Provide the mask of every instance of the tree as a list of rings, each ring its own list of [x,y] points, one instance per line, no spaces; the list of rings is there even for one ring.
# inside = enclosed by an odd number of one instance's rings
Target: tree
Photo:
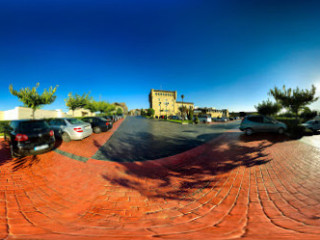
[[[183,107],[181,106],[178,108],[181,113],[182,114],[186,114],[184,113],[188,114],[188,110],[186,106],[184,105]]]
[[[119,107],[118,109],[117,107],[116,114],[119,115],[123,114],[123,112],[122,108]]]
[[[52,85],[48,90],[44,88],[44,91],[40,96],[36,89],[38,88],[40,84],[38,83],[37,82],[36,86],[31,89],[29,87],[25,88],[22,88],[18,91],[14,90],[12,84],[9,85],[9,90],[11,94],[18,97],[21,102],[23,102],[24,106],[32,109],[32,119],[36,118],[35,117],[35,111],[40,108],[44,105],[53,103],[57,97],[54,95],[56,91],[58,86],[52,88]]]
[[[301,117],[305,120],[309,120],[317,116],[318,112],[317,114],[317,111],[313,111],[308,107],[304,107],[302,113],[301,112]]]
[[[189,110],[188,119],[193,121],[194,109],[193,111],[192,107],[189,107]]]
[[[69,109],[73,111],[73,116],[74,114],[74,110],[78,109],[79,108],[84,108],[86,107],[88,103],[91,99],[89,96],[89,93],[84,93],[82,96],[78,94],[73,95],[72,93],[69,93],[67,99],[65,99],[66,105]]]
[[[96,108],[98,112],[99,110],[100,114],[104,114],[109,113],[115,109],[115,106],[108,103],[108,102],[103,101],[100,101],[96,102]]]
[[[155,110],[151,108],[149,108],[147,114],[148,116],[153,117],[155,113]]]
[[[281,109],[282,108],[281,104],[277,103],[278,102],[274,103],[272,102],[268,99],[267,101],[263,101],[256,106],[255,107],[257,110],[259,114],[266,115],[270,116],[273,115],[277,114]]]
[[[311,90],[306,89],[301,91],[298,87],[295,89],[288,88],[287,90],[284,84],[282,91],[276,87],[275,88],[270,90],[269,94],[273,96],[277,102],[278,102],[284,107],[288,109],[293,113],[294,113],[296,119],[296,123],[298,123],[299,113],[303,107],[305,107],[310,104],[318,100],[318,97],[315,97],[316,92],[316,88],[313,84]]]
[[[84,107],[84,108],[88,110],[92,113],[99,111],[97,109],[97,103],[96,101],[91,99],[91,101],[90,99]]]

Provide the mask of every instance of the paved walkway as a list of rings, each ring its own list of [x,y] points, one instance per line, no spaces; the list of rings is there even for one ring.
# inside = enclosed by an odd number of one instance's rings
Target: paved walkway
[[[282,136],[270,135],[263,139],[258,136],[246,137],[236,130],[230,130],[212,141],[174,156],[151,161],[127,163],[121,163],[95,160],[91,158],[103,142],[111,136],[112,132],[91,136],[93,144],[84,145],[80,142],[72,142],[75,146],[61,146],[62,151],[85,156],[88,161],[79,161],[57,152],[52,152],[34,157],[29,157],[22,159],[10,159],[7,145],[0,141],[0,239],[153,239],[238,239],[319,239],[320,235],[320,149],[299,141],[290,141]],[[122,123],[118,121],[115,126],[114,130]]]

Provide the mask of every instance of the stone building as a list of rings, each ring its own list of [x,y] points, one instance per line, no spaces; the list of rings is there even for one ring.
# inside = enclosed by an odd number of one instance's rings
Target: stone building
[[[127,108],[126,103],[122,102],[121,103],[115,102],[112,104],[116,106],[116,109],[120,107],[123,111],[123,114],[127,115],[128,113],[128,106]]]
[[[229,117],[229,113],[228,109],[224,109],[220,110],[210,107],[209,108],[205,107],[206,108],[200,108],[196,107],[194,110],[194,115],[210,115],[212,119],[213,118],[218,118]]]
[[[190,106],[193,110],[194,104],[190,102],[185,102],[177,101],[177,91],[156,90],[152,89],[149,95],[149,100],[150,108],[154,109],[155,111],[155,116],[158,117],[162,115],[168,115],[166,116],[176,115],[180,115],[181,113],[179,109],[182,105],[187,107],[189,110]]]

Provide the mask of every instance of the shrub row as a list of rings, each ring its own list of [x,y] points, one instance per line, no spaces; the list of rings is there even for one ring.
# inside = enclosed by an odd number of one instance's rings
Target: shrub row
[[[10,121],[0,121],[0,133],[4,133],[5,129],[8,128],[9,124]]]

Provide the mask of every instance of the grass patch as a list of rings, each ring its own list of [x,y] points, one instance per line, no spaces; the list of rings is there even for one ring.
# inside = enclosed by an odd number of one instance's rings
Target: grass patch
[[[178,123],[181,123],[181,120],[167,119],[166,121]],[[191,120],[184,120],[183,123],[187,124],[191,124],[194,122]]]

